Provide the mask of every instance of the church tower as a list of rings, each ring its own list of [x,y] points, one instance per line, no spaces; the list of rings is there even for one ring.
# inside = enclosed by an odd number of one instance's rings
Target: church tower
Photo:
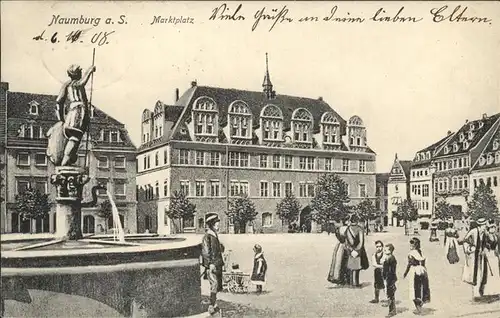
[[[263,87],[263,91],[266,95],[268,99],[273,99],[275,96],[275,91],[273,90],[273,86],[270,78],[268,66],[268,55],[266,52],[266,70],[265,75],[262,86]]]

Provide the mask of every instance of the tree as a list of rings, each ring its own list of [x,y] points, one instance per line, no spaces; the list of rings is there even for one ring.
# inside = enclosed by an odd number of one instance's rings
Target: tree
[[[315,195],[311,202],[312,213],[311,218],[320,225],[324,225],[328,226],[333,221],[339,222],[347,217],[349,210],[348,203],[350,202],[347,191],[347,185],[338,175],[331,173],[325,174],[320,177],[317,183]]]
[[[366,232],[368,235],[368,222],[372,220],[375,220],[377,216],[377,212],[375,207],[372,203],[372,200],[368,199],[365,199],[356,205],[355,209],[356,213],[358,213],[361,219],[361,220],[365,222]]]
[[[107,232],[109,226],[108,221],[112,215],[112,205],[108,198],[102,202],[101,201],[100,207],[97,215],[105,220],[105,229]]]
[[[15,196],[15,203],[14,210],[19,213],[20,217],[24,220],[31,219],[42,219],[48,215],[51,208],[51,203],[48,194],[43,194],[38,190],[30,187],[23,192]]]
[[[411,199],[406,199],[398,206],[397,211],[397,215],[400,219],[404,220],[405,228],[405,234],[408,235],[408,222],[416,221],[418,218],[418,211]]]
[[[282,221],[284,223],[290,224],[298,219],[299,214],[301,209],[301,205],[295,196],[291,193],[287,193],[283,200],[278,203],[276,208],[276,212],[279,217]]]
[[[498,220],[500,217],[496,199],[490,186],[487,185],[481,182],[473,194],[471,199],[468,203],[468,216],[475,220],[479,218],[494,219]]]
[[[226,213],[229,218],[232,219],[234,224],[238,226],[235,227],[235,232],[241,233],[245,233],[247,223],[254,220],[258,213],[255,209],[254,205],[247,196],[243,196],[232,199],[229,203],[229,209]]]
[[[187,218],[192,218],[196,211],[196,205],[190,202],[186,196],[183,191],[174,191],[172,198],[171,198],[168,211],[166,211],[166,215],[173,220],[183,220]],[[176,231],[178,231],[177,224],[173,221]]]

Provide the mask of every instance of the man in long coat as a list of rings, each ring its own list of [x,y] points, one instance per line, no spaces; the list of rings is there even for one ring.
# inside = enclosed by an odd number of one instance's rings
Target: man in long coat
[[[474,300],[477,300],[483,296],[489,273],[489,267],[488,260],[486,256],[486,220],[483,218],[479,218],[476,222],[478,226],[470,230],[463,239],[463,245],[465,256],[465,262],[462,280],[467,283],[473,285],[473,294]]]
[[[202,265],[205,267],[210,285],[210,303],[208,311],[212,315],[220,311],[216,304],[217,295],[222,289],[222,275],[224,263],[223,257],[224,247],[220,242],[218,237],[218,233],[220,223],[220,219],[216,213],[207,213],[206,216],[205,222],[207,229],[202,241]]]
[[[366,270],[369,266],[368,257],[364,246],[365,240],[364,235],[364,229],[358,225],[359,219],[357,215],[353,214],[350,218],[348,227],[346,233],[346,248],[349,254],[347,263],[347,267],[350,272],[350,284],[355,287],[360,287],[359,276],[361,270]]]

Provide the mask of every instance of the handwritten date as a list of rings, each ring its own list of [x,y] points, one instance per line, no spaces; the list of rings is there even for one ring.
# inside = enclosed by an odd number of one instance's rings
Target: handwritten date
[[[53,33],[47,37],[45,37],[45,29],[42,33],[34,37],[33,36],[33,40],[38,41],[51,42],[49,43],[56,44],[61,42],[70,43],[89,43],[94,44],[98,46],[109,44],[109,38],[111,34],[115,33],[115,31],[102,31],[91,33],[87,32],[90,30],[76,30],[72,31],[67,34],[61,34],[58,32]],[[90,37],[88,34],[92,34]]]

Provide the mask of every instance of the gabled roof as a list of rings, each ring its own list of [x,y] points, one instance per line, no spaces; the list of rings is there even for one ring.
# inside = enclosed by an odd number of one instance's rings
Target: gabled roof
[[[44,134],[57,121],[56,114],[56,100],[57,96],[53,95],[28,93],[22,92],[13,92],[7,91],[7,116],[8,120],[7,127],[7,138],[10,140],[29,140],[25,138],[18,137],[18,130],[23,123],[32,122],[42,127]],[[136,149],[131,140],[127,130],[123,124],[94,105],[94,115],[91,119],[91,123],[90,130],[92,139],[96,141],[99,146],[114,148],[125,148]],[[106,127],[119,130],[122,141],[121,143],[115,143],[99,141],[100,133],[101,129]],[[30,104],[35,103],[38,107],[38,114],[30,114]],[[43,139],[39,141],[45,144],[46,140]]]
[[[410,160],[399,160],[399,164],[400,163],[406,177],[409,178],[410,176],[410,172],[412,164],[412,161]]]
[[[446,143],[446,147],[450,147],[450,150],[446,155],[444,151],[445,146],[437,152],[436,157],[458,154],[465,153],[469,152],[472,148],[476,146],[478,143],[490,129],[500,116],[500,113],[494,115],[477,120],[468,122],[463,125]],[[473,134],[474,134],[472,139],[468,139],[468,133],[470,129],[470,125],[474,126]],[[467,148],[464,147],[464,142],[460,142],[460,137],[463,133],[465,140],[469,144]],[[456,142],[459,146],[458,151],[453,151],[453,146]]]
[[[472,166],[471,170],[475,171],[497,167],[500,167],[500,163],[495,161],[497,155],[495,154],[500,153],[500,123],[497,123],[496,130],[494,134],[493,134],[476,161]],[[492,162],[488,163],[488,159],[490,155],[493,160]],[[481,163],[481,157],[482,157],[486,160]],[[494,149],[494,144],[497,144],[497,149]]]
[[[227,123],[227,117],[229,105],[236,100],[241,100],[248,104],[254,120],[253,122],[254,128],[259,126],[260,113],[263,107],[271,103],[281,109],[284,117],[284,131],[290,130],[290,122],[293,111],[299,108],[304,108],[311,112],[314,122],[313,133],[319,132],[321,117],[325,112],[332,112],[337,118],[345,130],[346,121],[324,101],[320,99],[315,99],[285,95],[278,95],[273,99],[268,99],[264,92],[261,92],[205,86],[194,86],[187,90],[176,103],[177,106],[186,106],[185,112],[190,112],[194,102],[198,97],[205,96],[212,98],[217,104],[219,112],[219,120],[220,127],[225,127]]]
[[[425,152],[429,151],[433,152],[435,150],[443,144],[449,139],[453,137],[453,133],[451,133],[449,134],[438,141],[427,147],[421,150],[417,151],[417,153]]]

